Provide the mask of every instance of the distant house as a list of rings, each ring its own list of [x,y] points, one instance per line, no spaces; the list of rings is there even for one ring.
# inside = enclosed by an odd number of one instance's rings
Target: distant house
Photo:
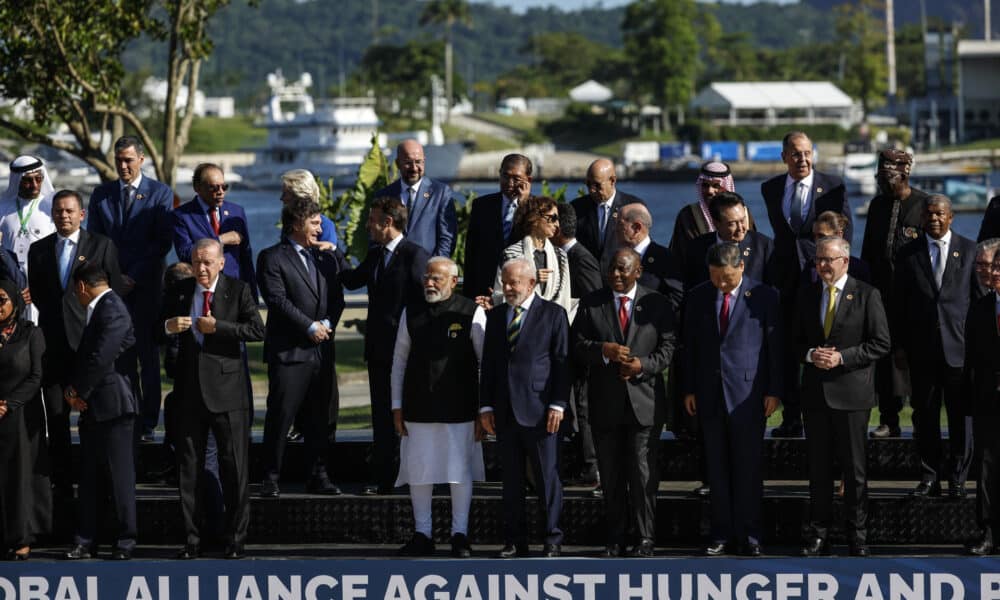
[[[589,80],[569,90],[569,95],[572,101],[581,103],[592,104],[598,104],[606,102],[612,99],[614,95],[612,90],[594,80]]]
[[[692,110],[705,116],[718,125],[740,125],[767,126],[798,123],[807,124],[831,123],[840,125],[846,128],[859,122],[861,117],[860,109],[852,99],[831,82],[714,82],[702,90],[690,103]]]
[[[1000,136],[1000,41],[968,40],[959,40],[957,49],[959,65],[958,118],[959,140],[966,141]]]

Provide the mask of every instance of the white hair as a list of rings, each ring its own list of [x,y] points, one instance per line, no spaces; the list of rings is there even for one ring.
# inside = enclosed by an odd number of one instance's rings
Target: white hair
[[[821,246],[834,245],[838,246],[840,251],[846,256],[850,256],[851,248],[850,243],[844,238],[837,236],[827,236],[829,237],[824,237],[817,241],[817,251]]]
[[[510,259],[503,263],[501,270],[501,272],[507,271],[509,269],[515,269],[519,271],[523,274],[527,274],[531,278],[535,278],[533,265],[530,261],[523,257],[516,257]]]
[[[320,191],[314,175],[309,171],[305,169],[293,169],[282,174],[281,178],[283,186],[296,197],[304,199],[308,199],[318,202],[319,200]]]
[[[427,267],[428,271],[433,266],[442,264],[447,266],[450,276],[457,277],[459,273],[457,264],[450,258],[443,256],[435,256],[427,260]]]

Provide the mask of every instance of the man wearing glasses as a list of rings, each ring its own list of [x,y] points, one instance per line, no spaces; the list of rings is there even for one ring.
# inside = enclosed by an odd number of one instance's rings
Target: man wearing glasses
[[[870,411],[877,404],[872,378],[875,362],[890,351],[889,327],[878,290],[848,275],[850,244],[840,237],[829,237],[818,240],[815,261],[820,280],[802,289],[798,297],[791,336],[794,356],[803,366],[800,394],[805,425],[809,469],[810,511],[806,540],[801,552],[805,557],[830,554],[828,534],[832,518],[833,483],[833,449],[845,471],[844,513],[847,521],[845,531],[851,556],[868,556],[866,521],[867,516],[866,434]]]

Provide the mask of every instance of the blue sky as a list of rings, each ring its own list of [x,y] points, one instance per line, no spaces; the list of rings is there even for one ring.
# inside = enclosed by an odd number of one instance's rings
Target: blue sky
[[[629,4],[630,0],[470,0],[481,3],[491,3],[498,6],[509,6],[516,12],[522,12],[528,8],[534,7],[555,6],[567,10],[573,10],[585,7],[591,7],[600,4],[607,7]],[[722,0],[726,2],[749,4],[755,3],[760,0]],[[796,2],[799,0],[772,0],[770,1],[784,4]]]

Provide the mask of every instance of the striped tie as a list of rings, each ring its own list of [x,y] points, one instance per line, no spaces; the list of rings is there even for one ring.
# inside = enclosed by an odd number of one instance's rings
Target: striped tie
[[[524,310],[524,308],[520,306],[516,306],[514,309],[514,317],[508,325],[507,328],[507,338],[510,348],[513,349],[519,336]]]

